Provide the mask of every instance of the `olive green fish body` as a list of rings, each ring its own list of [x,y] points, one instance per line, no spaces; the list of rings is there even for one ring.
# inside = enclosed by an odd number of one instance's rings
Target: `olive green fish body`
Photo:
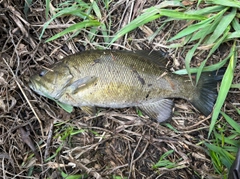
[[[160,122],[165,120],[170,117],[173,104],[168,98],[184,98],[194,103],[196,93],[202,94],[197,87],[192,86],[187,78],[167,72],[165,67],[167,60],[158,52],[147,53],[146,51],[129,52],[125,51],[96,50],[92,51],[87,51],[69,56],[65,58],[54,66],[50,71],[45,70],[39,75],[32,76],[30,87],[41,95],[48,96],[63,103],[78,107],[91,106],[118,108],[129,107],[134,106],[138,107],[148,114],[151,118],[157,118]],[[200,83],[200,87],[204,85]],[[216,92],[214,88],[214,95]]]
[[[166,69],[161,69],[158,65],[151,62],[143,57],[133,53],[128,54],[128,53],[109,51],[91,51],[91,58],[85,54],[81,56],[80,55],[74,55],[69,58],[64,60],[63,64],[69,67],[69,72],[72,76],[72,83],[80,79],[84,79],[89,76],[93,79],[89,79],[84,83],[77,87],[76,91],[72,93],[72,85],[65,89],[70,92],[63,95],[57,100],[70,104],[74,106],[94,106],[118,108],[124,107],[135,106],[149,102],[154,102],[167,97],[179,97],[190,98],[189,90],[193,86],[188,82],[179,76],[171,74],[164,74]]]

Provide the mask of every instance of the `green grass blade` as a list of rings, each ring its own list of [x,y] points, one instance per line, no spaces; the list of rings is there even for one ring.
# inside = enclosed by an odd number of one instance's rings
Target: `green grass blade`
[[[69,27],[61,32],[46,40],[45,42],[48,42],[56,39],[68,33],[78,30],[78,31],[84,28],[97,26],[101,25],[99,24],[101,23],[95,20],[85,20],[85,21],[78,23],[75,24]]]
[[[113,175],[112,178],[115,179],[128,179],[128,177],[119,176]]]
[[[164,22],[163,22],[161,26],[157,28],[157,29],[151,36],[147,37],[150,43],[151,42],[155,39],[155,38],[166,25],[168,23]]]
[[[201,64],[198,70],[196,80],[196,84],[197,84],[200,78],[203,68],[204,68],[207,61],[211,55],[215,52],[217,48],[221,45],[228,34],[228,33],[230,30],[230,26],[228,26],[228,27],[224,33],[224,35],[218,40],[217,41],[211,49],[207,57]]]
[[[158,18],[162,16],[164,16],[171,17],[176,19],[193,20],[202,20],[206,19],[206,17],[198,15],[189,15],[185,13],[176,11],[177,10],[159,9],[155,8],[157,7],[151,7],[146,10],[145,10],[143,14],[139,16],[124,27],[117,33],[114,36],[110,43],[111,44],[117,40],[119,38],[129,32],[135,29],[140,26],[141,26]]]
[[[160,157],[160,160],[162,160],[168,156],[169,155],[173,153],[174,151],[175,150],[170,150],[166,152]]]
[[[200,43],[200,40],[198,43],[194,45],[194,46],[191,50],[190,49],[186,55],[185,62],[186,69],[188,73],[189,78],[191,81],[192,84],[192,80],[190,70],[190,63],[195,51],[196,51],[196,50]]]
[[[83,179],[88,177],[88,175],[86,174],[82,174],[70,175],[65,173],[61,170],[60,169],[62,178],[67,179]]]
[[[203,61],[198,69],[197,73],[196,82],[197,85],[200,78],[202,71],[205,66],[206,63],[209,58],[221,44],[226,37],[230,29],[230,27],[229,27],[224,34],[223,37],[218,40],[217,43],[214,44],[214,45],[210,51],[206,59]]]
[[[169,40],[170,41],[178,39],[190,34],[194,33],[195,32],[201,31],[201,33],[199,34],[197,33],[193,35],[192,39],[189,41],[193,41],[191,40],[199,38],[199,36],[200,34],[202,39],[202,33],[206,33],[205,36],[210,33],[214,31],[216,27],[219,23],[221,20],[223,15],[227,10],[227,8],[225,8],[217,14],[211,17],[196,24],[190,26],[186,28],[179,32],[179,33]],[[207,32],[207,30],[204,30],[208,28],[209,28]]]
[[[207,3],[216,4],[228,7],[233,7],[240,8],[240,2],[237,0],[206,0]]]
[[[106,26],[104,23],[101,23],[100,28],[101,26],[101,32],[103,36],[104,40],[104,42],[110,42],[109,34]]]
[[[167,123],[162,124],[175,132],[175,133],[179,133],[179,131],[170,124],[168,123]]]
[[[211,17],[213,20],[209,29],[209,30],[210,31],[205,34],[207,35],[214,32],[216,29],[216,28],[222,19],[222,18],[224,14],[225,12],[226,14],[227,8],[224,8],[223,10]],[[204,43],[206,46],[206,43],[210,37],[211,36],[207,36]]]
[[[91,27],[90,31],[91,32],[87,34],[88,39],[92,44],[94,42],[96,35],[98,32],[98,27]]]
[[[231,57],[226,71],[223,77],[219,92],[215,106],[215,107],[213,111],[210,127],[208,137],[209,137],[214,127],[220,112],[222,106],[225,100],[229,90],[232,83],[233,78],[234,74],[234,71],[237,59],[236,54],[236,49],[235,42],[234,45],[232,47],[232,51],[234,51],[234,52]]]
[[[224,143],[221,145],[225,150],[224,145],[224,144],[228,144],[232,145],[236,147],[239,145],[239,141],[231,139],[227,137],[221,135],[215,132],[214,134],[216,139],[222,140],[223,137],[224,139]]]
[[[190,26],[186,28],[181,31],[176,35],[169,40],[169,42],[183,37],[187,35],[192,34],[194,32],[198,31],[199,29],[203,29],[207,27],[213,20],[214,19],[210,18],[208,19],[207,19],[196,24]]]
[[[170,150],[168,151],[162,155],[157,163],[153,165],[153,169],[156,169],[160,167],[171,168],[176,167],[177,165],[177,164],[165,159],[166,157],[174,152],[174,150]]]
[[[206,143],[205,144],[209,149],[210,150],[214,152],[215,154],[212,153],[212,156],[210,152],[211,159],[212,158],[213,158],[215,162],[214,163],[215,167],[219,168],[218,169],[218,170],[223,167],[219,167],[223,164],[222,163],[228,168],[230,168],[230,167],[232,163],[232,155],[221,147]]]
[[[85,4],[81,3],[77,5],[73,5],[67,8],[64,8],[65,5],[63,4],[61,5],[64,7],[60,8],[59,8],[55,11],[58,11],[51,19],[44,24],[42,31],[39,37],[40,40],[46,29],[51,22],[58,17],[66,15],[72,15],[77,16],[83,19],[92,19],[94,18],[90,15],[89,15],[86,13],[85,12],[86,9],[90,9],[90,6],[88,4],[84,3]],[[67,2],[65,3],[70,3],[68,2]]]
[[[231,28],[229,25],[225,30],[222,37],[217,39],[217,40],[211,49],[209,53],[207,58],[209,58],[218,48],[224,41],[228,35],[229,32]]]
[[[212,28],[213,30],[213,25],[211,24],[207,24],[204,28],[196,29],[199,30],[195,32],[197,33],[194,33],[189,41],[190,42],[197,40],[201,38],[202,38],[203,35],[207,35],[213,32]]]
[[[224,112],[220,112],[228,123],[231,125],[233,129],[236,129],[234,130],[240,134],[240,125],[231,118],[226,114]]]
[[[214,20],[209,24],[207,24],[209,25],[201,29],[195,34],[193,36],[191,40],[190,41],[190,42],[199,38],[202,38],[203,34],[206,34],[203,36],[207,36],[209,34],[213,33],[216,28],[221,20],[222,19],[222,15],[226,12],[226,8],[222,10],[222,11],[215,15],[211,17]]]
[[[45,18],[48,19],[48,17],[50,9],[50,0],[46,0],[46,5],[45,14]]]
[[[236,139],[237,136],[238,138],[239,134],[234,131],[233,130],[233,134],[228,136],[229,139]],[[237,139],[238,142],[239,143],[240,143],[239,139],[238,141]],[[236,109],[236,108],[235,107],[235,109]]]
[[[206,44],[211,44],[215,42],[224,32],[228,27],[236,15],[236,8],[233,8],[231,12],[227,15],[223,16],[223,17],[216,28],[214,32],[210,37]]]
[[[231,87],[232,88],[236,88],[240,89],[240,83],[236,84],[232,84]]]
[[[221,165],[220,156],[219,158],[220,149],[217,148],[217,146],[211,144],[205,143],[205,144],[210,151],[209,154],[212,160],[214,166],[217,171],[221,173],[221,167],[222,169]]]
[[[236,108],[235,108],[239,115],[240,115],[240,109]]]
[[[47,162],[53,159],[59,154],[63,147],[63,144],[61,144],[56,150],[56,152],[51,156],[47,158],[44,162]]]
[[[96,2],[97,1],[92,1],[92,6],[95,13],[99,20],[103,19],[102,18],[101,11],[98,6]]]
[[[141,15],[132,21],[117,32],[114,36],[109,45],[116,41],[118,39],[122,36],[135,29],[140,26],[141,26],[158,18],[162,15],[159,14],[159,10],[158,10],[154,7],[147,9],[142,15]]]
[[[205,67],[206,61],[207,63],[208,58],[206,59],[202,62],[201,63],[201,64],[198,69],[196,79],[196,83],[197,85],[199,80],[204,67]]]
[[[192,37],[192,35],[187,35],[186,37],[185,35],[183,42],[181,43],[183,46],[187,44]]]
[[[231,50],[227,57],[225,58],[221,61],[215,64],[208,66],[204,67],[202,71],[205,72],[210,71],[214,71],[219,69],[224,66],[229,59],[232,55],[234,53],[232,48]],[[183,75],[189,74],[188,73],[186,69],[180,69],[182,70],[175,71],[174,74]],[[190,73],[196,73],[198,72],[198,68],[191,68],[190,71]]]
[[[25,0],[24,7],[24,14],[26,18],[27,18],[30,7],[32,4],[32,0]]]
[[[194,47],[187,53],[185,61],[186,70],[187,70],[189,77],[192,83],[190,68],[190,62],[193,56],[195,51],[196,51],[197,47],[198,47],[205,37],[205,34],[204,34],[201,39],[200,39],[196,45],[194,45]],[[202,71],[203,67],[204,67],[206,62],[203,62],[199,69],[198,68],[198,73],[200,73],[196,75],[199,75],[199,77],[197,76],[198,77],[196,81],[196,85],[197,85],[198,79],[199,78]]]
[[[136,19],[131,22],[125,26],[121,29],[120,30],[119,32],[115,34],[113,39],[111,40],[110,44],[114,42],[119,38],[131,31],[135,29],[140,26],[144,25],[144,24],[154,20],[160,17],[160,15],[152,15],[154,16],[144,18],[139,21],[138,20],[140,19]]]
[[[207,19],[206,17],[202,15],[188,14],[184,12],[180,12],[176,10],[162,9],[158,10],[160,11],[159,13],[163,16],[171,17],[175,19],[191,20],[203,20]]]
[[[240,31],[240,25],[238,21],[238,19],[239,18],[235,17],[232,22],[232,25],[235,31]]]
[[[225,8],[224,6],[209,6],[211,7],[202,8],[204,9],[195,10],[191,10],[186,12],[187,14],[202,15],[210,15],[208,14],[219,12]]]
[[[172,7],[184,7],[184,6],[180,1],[176,0],[171,0],[173,1],[169,0],[167,1],[163,1],[158,5],[154,6],[159,9],[162,8],[164,8],[169,7],[167,8]]]
[[[85,129],[81,129],[77,130],[73,130],[70,134],[72,136],[77,134],[82,133],[86,131]]]
[[[226,37],[226,41],[227,41],[240,38],[240,30],[233,32],[228,34],[227,39]]]
[[[109,42],[110,40],[109,41],[109,36],[107,32],[108,32],[107,28],[105,24],[105,23],[102,22],[102,16],[101,11],[97,3],[95,2],[97,1],[92,1],[92,5],[94,12],[96,15],[98,19],[101,23],[100,28],[101,26],[101,32],[104,37],[102,38],[104,38],[104,42]]]
[[[230,146],[226,146],[225,144],[224,149],[230,152],[231,153],[236,153],[240,145],[240,141],[236,140],[234,141],[236,141],[235,144],[236,145]],[[234,161],[235,158],[232,154],[231,159],[233,159]],[[240,136],[238,135],[236,136],[235,137],[235,138]]]

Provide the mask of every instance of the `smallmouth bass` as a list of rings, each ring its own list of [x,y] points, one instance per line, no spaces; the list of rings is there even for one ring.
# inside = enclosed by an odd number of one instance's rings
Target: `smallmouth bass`
[[[94,107],[101,107],[120,108],[136,106],[151,118],[155,119],[159,122],[163,122],[171,117],[172,109],[174,104],[171,98],[183,98],[192,103],[194,107],[207,116],[211,113],[217,96],[217,84],[222,78],[224,73],[223,69],[216,72],[207,72],[202,74],[197,86],[193,86],[185,77],[166,72],[166,68],[167,60],[163,56],[161,52],[155,51],[138,51],[134,52],[128,51],[106,50],[89,50],[66,57],[52,67],[51,70],[44,70],[30,78],[29,87],[37,93],[46,97],[49,97],[62,103],[82,108],[85,111],[94,111]]]

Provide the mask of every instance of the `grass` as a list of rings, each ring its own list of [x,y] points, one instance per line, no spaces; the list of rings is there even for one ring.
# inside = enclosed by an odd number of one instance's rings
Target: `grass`
[[[175,168],[178,166],[176,162],[171,162],[171,161],[166,159],[168,156],[174,152],[174,150],[170,150],[166,152],[162,155],[157,163],[153,165],[153,169],[156,169],[160,167],[164,167],[168,169]]]
[[[74,24],[69,24],[70,26],[64,30],[50,38],[45,41],[48,42],[54,40],[67,34],[72,32],[71,38],[77,35],[82,31],[80,30],[90,27],[90,32],[91,30],[92,34],[97,34],[98,29],[97,29],[93,27],[101,26],[103,31],[106,30],[105,25],[101,25],[100,20],[102,20],[98,18],[101,18],[100,11],[96,6],[96,2],[94,1],[91,3],[86,3],[83,1],[79,0],[74,3],[73,1],[67,1],[58,5],[60,6],[56,9],[51,11],[51,8],[48,7],[53,7],[50,1],[46,1],[46,12],[45,14],[48,15],[50,11],[53,15],[51,19],[44,25],[42,32],[39,38],[41,39],[46,29],[50,23],[59,17],[66,16],[73,16],[80,19],[81,22]],[[91,15],[92,10],[98,15],[96,16]],[[93,39],[93,35],[89,34],[88,38]]]
[[[234,154],[237,150],[238,143],[234,138],[239,135],[239,128],[231,117],[221,111],[227,95],[230,88],[240,88],[240,84],[232,84],[237,58],[237,49],[235,39],[240,38],[240,25],[238,21],[238,11],[240,4],[238,0],[207,0],[205,3],[199,0],[195,11],[189,6],[185,6],[179,1],[170,1],[164,2],[159,5],[152,7],[143,10],[141,14],[131,21],[117,32],[111,36],[111,24],[110,20],[103,20],[103,15],[97,1],[93,1],[86,3],[79,0],[74,3],[70,1],[60,4],[57,9],[51,10],[51,1],[46,1],[46,16],[52,14],[50,20],[46,23],[40,36],[41,39],[45,31],[50,23],[60,17],[67,16],[72,16],[80,19],[81,23],[69,24],[70,26],[44,42],[49,42],[70,33],[73,38],[83,30],[88,30],[87,38],[90,42],[94,42],[97,35],[102,35],[107,48],[120,38],[138,28],[161,17],[166,17],[165,24],[171,21],[184,20],[189,24],[174,36],[168,40],[167,48],[182,48],[187,51],[185,62],[185,69],[174,72],[177,74],[188,74],[191,79],[191,73],[197,73],[196,83],[197,83],[203,71],[213,71],[227,65],[227,69],[222,81],[220,88],[219,93],[213,113],[208,136],[213,138],[213,143],[204,143],[209,150],[209,153],[216,171],[226,177],[227,175],[224,168],[229,168],[234,158]],[[206,65],[210,58],[222,44],[227,42],[231,43],[232,47],[227,57],[213,65],[207,66]],[[191,67],[192,60],[195,55],[203,52],[208,51],[207,57],[201,63],[199,67]],[[154,165],[154,168],[163,166],[167,168],[177,166],[164,158],[174,151],[169,151],[160,158],[159,162]],[[224,117],[226,123],[216,123],[219,118],[219,114]],[[103,1],[106,9],[112,1]],[[231,134],[227,136],[226,135],[230,130]],[[231,131],[228,127],[229,124],[232,128]],[[151,36],[149,39],[153,39]]]
[[[62,171],[61,172],[61,176],[65,179],[84,179],[89,177],[87,176],[89,175],[85,174],[79,175],[81,174],[75,175],[69,175],[65,173]]]
[[[209,154],[212,160],[212,162],[216,171],[224,176],[224,178],[227,178],[227,173],[225,169],[226,168],[229,170],[235,158],[235,154],[237,151],[240,144],[239,140],[235,139],[240,136],[240,127],[238,123],[236,122],[224,112],[221,112],[221,114],[225,120],[218,123],[215,128],[213,132],[214,137],[211,143],[205,142],[206,147],[209,149]]]
[[[235,43],[234,44],[232,48],[233,53],[231,57],[226,71],[222,80],[222,81],[219,92],[216,103],[212,116],[212,118],[210,126],[209,135],[210,135],[218,118],[221,108],[222,107],[224,103],[229,90],[231,86],[234,75],[234,72],[237,60],[236,50]]]

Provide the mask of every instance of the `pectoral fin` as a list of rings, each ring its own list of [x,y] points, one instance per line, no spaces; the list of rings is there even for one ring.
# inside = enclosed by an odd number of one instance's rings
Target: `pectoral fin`
[[[81,109],[84,113],[91,115],[97,114],[96,113],[96,108],[91,106],[82,106]]]
[[[67,89],[68,91],[69,89],[70,93],[75,94],[85,88],[88,87],[96,82],[97,78],[98,77],[92,76],[88,76],[83,78],[82,78],[75,81],[68,86]]]
[[[47,94],[45,92],[44,95],[45,96],[50,99],[54,101],[63,109],[67,112],[70,113],[73,111],[73,106],[68,104],[63,103],[59,101],[58,100],[53,98]]]
[[[172,100],[168,99],[164,99],[157,101],[157,102],[145,104],[141,106],[138,106],[139,108],[151,118],[155,119],[159,122],[163,122],[170,118],[172,114],[173,102]]]

